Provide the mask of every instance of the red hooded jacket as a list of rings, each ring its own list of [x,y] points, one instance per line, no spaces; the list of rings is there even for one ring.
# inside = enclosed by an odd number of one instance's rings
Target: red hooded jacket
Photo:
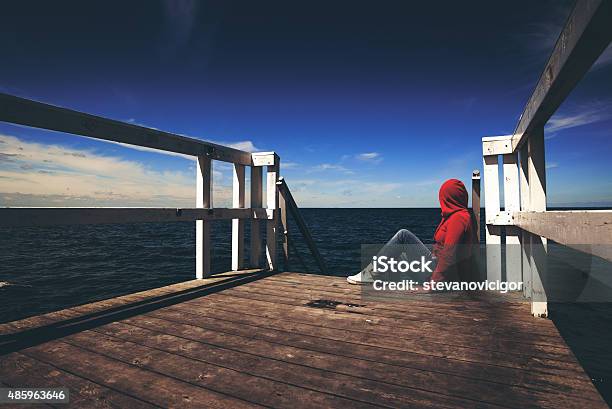
[[[474,275],[472,259],[473,245],[477,244],[475,228],[470,211],[468,209],[468,193],[463,183],[456,179],[450,179],[443,183],[439,192],[439,200],[442,212],[442,220],[435,231],[433,253],[437,260],[436,268],[432,274],[431,280],[438,281],[453,281],[467,280]]]

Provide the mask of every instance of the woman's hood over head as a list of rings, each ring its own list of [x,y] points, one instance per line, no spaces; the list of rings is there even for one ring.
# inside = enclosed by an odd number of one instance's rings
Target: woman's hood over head
[[[468,206],[468,194],[464,184],[460,180],[454,179],[450,179],[445,182],[442,185],[439,192],[439,199],[443,219],[458,211],[463,209],[467,210]]]

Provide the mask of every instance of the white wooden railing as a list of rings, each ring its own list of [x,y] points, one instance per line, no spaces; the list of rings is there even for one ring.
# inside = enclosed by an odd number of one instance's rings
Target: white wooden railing
[[[546,179],[544,125],[609,44],[612,39],[612,2],[605,0],[579,0],[568,19],[532,95],[527,104],[513,134],[505,136],[487,137],[482,139],[483,153],[486,230],[486,256],[487,278],[493,280],[502,279],[502,225],[505,231],[505,267],[507,281],[524,281],[524,295],[532,300],[532,313],[536,316],[548,316],[548,310],[546,289],[547,259],[547,239],[612,260],[612,211],[547,211],[546,200]],[[504,200],[502,212],[500,200],[500,179],[503,184]],[[499,175],[500,157],[502,162],[503,175]]]
[[[204,278],[211,273],[211,241],[210,224],[213,220],[232,219],[232,270],[263,267],[272,270],[278,270],[277,242],[279,230],[279,222],[283,220],[282,231],[287,235],[286,217],[280,217],[284,209],[279,209],[279,192],[280,158],[275,152],[263,152],[251,153],[195,139],[46,104],[6,94],[0,94],[0,121],[145,147],[193,156],[197,160],[196,173],[196,202],[194,208],[103,208],[99,207],[79,208],[0,208],[0,227],[72,224],[196,221],[196,278]],[[217,208],[213,207],[212,182],[212,160],[226,161],[233,164],[233,193],[232,208]],[[245,208],[245,167],[250,167],[251,177],[251,208]],[[245,259],[244,226],[247,221],[251,222],[250,259],[247,264]],[[266,227],[265,260],[262,266],[262,223]],[[263,207],[263,172],[266,168],[266,208]],[[289,254],[284,257],[288,261]]]

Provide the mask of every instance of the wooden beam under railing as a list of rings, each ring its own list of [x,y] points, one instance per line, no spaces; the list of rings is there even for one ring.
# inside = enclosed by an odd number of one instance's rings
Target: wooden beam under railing
[[[35,101],[11,95],[0,93],[0,121],[94,138],[104,140],[193,156],[205,156],[211,159],[245,165],[252,165],[251,153],[201,140],[132,124],[106,118],[48,104]]]
[[[563,245],[612,261],[612,210],[568,210],[566,211],[517,212],[513,214],[514,225],[535,235],[547,238]]]
[[[191,222],[199,220],[210,221],[215,220],[248,219],[273,220],[274,210],[262,208],[156,208],[126,208],[92,207],[71,208],[63,207],[10,207],[8,208],[0,208],[0,227],[20,227],[43,226],[75,224],[102,224],[125,223],[166,222]]]

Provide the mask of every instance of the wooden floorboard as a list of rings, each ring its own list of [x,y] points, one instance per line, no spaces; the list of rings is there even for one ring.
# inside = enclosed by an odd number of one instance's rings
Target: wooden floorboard
[[[72,407],[97,408],[126,407],[209,407],[218,408],[265,407],[320,408],[324,407],[529,408],[580,408],[607,407],[551,321],[531,318],[528,303],[485,298],[476,301],[461,294],[425,295],[402,301],[362,297],[360,288],[347,285],[343,278],[287,273],[273,275],[253,271],[227,274],[204,280],[194,280],[0,325],[0,344],[6,354],[0,356],[0,384],[18,387],[69,387]]]
[[[433,371],[431,366],[427,369],[416,369],[409,367],[400,367],[379,362],[331,354],[325,354],[294,347],[279,346],[279,343],[264,342],[243,337],[232,336],[226,333],[216,333],[188,326],[176,328],[180,337],[189,340],[196,340],[200,343],[190,343],[197,349],[208,348],[198,344],[203,343],[224,349],[216,354],[230,354],[224,350],[229,349],[240,355],[247,353],[256,357],[261,361],[264,368],[269,368],[261,358],[266,358],[331,372],[336,380],[340,374],[350,375],[355,378],[414,389],[413,394],[423,391],[458,398],[465,397],[464,384],[478,379],[481,392],[487,395],[487,401],[494,403],[503,404],[508,394],[514,395],[522,406],[530,406],[536,398],[542,401],[549,398],[548,394],[536,388],[525,388],[523,381],[518,387],[511,385],[504,379],[504,383],[467,376],[450,375],[439,371]],[[153,320],[148,323],[150,327],[140,332],[143,339],[155,339],[157,331],[149,328],[158,328],[162,325],[159,320]],[[286,380],[284,373],[288,370],[289,377],[293,373],[290,366],[285,370],[275,369],[272,374]],[[244,357],[239,361],[246,362],[255,358]],[[377,389],[382,392],[386,389],[379,385]],[[300,377],[304,373],[295,367],[295,372],[300,372]],[[349,383],[350,377],[343,382]],[[214,352],[207,352],[211,357]],[[566,389],[572,386],[565,384]],[[553,388],[546,392],[554,392]]]
[[[201,402],[206,402],[207,407],[216,408],[236,407],[241,408],[252,406],[249,402],[243,401],[235,397],[218,393],[191,383],[141,368],[136,362],[126,363],[103,355],[91,350],[83,349],[61,341],[53,341],[23,350],[24,354],[40,361],[49,363],[95,382],[115,389],[122,393],[132,396],[136,396],[148,403],[163,407],[201,407]]]
[[[14,387],[37,387],[41,385],[48,387],[65,387],[70,389],[70,399],[72,404],[84,407],[99,408],[127,407],[134,408],[150,408],[155,406],[130,396],[75,375],[67,371],[34,359],[24,354],[17,353],[0,358],[0,376]]]
[[[399,302],[392,302],[388,300],[381,302],[372,299],[368,300],[368,306],[373,307],[380,311],[424,312],[430,314],[435,311],[439,312],[441,307],[446,314],[450,314],[457,319],[466,319],[470,321],[481,318],[485,318],[494,322],[504,320],[498,314],[508,311],[499,302],[492,304],[490,310],[483,310],[483,304],[479,302],[468,302],[452,303],[447,300],[441,306],[430,298],[421,300],[403,300]],[[340,286],[336,281],[336,286],[323,286],[309,283],[308,286],[301,286],[288,278],[272,276],[264,280],[252,282],[248,285],[248,289],[256,289],[281,291],[287,294],[299,294],[313,298],[320,297],[329,297],[333,299],[341,299],[357,303],[362,300],[362,292],[354,286]],[[550,333],[557,334],[554,325],[542,325],[538,319],[532,320],[518,320],[514,324],[528,328],[532,328],[543,334]],[[530,312],[530,307],[528,303],[519,303],[519,310],[513,302],[509,307],[511,311],[524,312]]]
[[[289,308],[281,304],[248,299],[220,294],[216,294],[208,299],[201,299],[175,307],[182,313],[188,313],[197,308],[218,306],[219,309],[226,309],[244,314],[255,314],[262,320],[309,324],[318,327],[317,334],[324,336],[334,333],[345,339],[374,346],[381,346],[419,353],[452,357],[457,359],[470,360],[502,366],[520,366],[530,358],[542,363],[543,367],[572,370],[576,368],[574,359],[568,356],[562,357],[541,352],[539,346],[534,345],[520,353],[511,354],[505,351],[495,351],[487,341],[480,344],[459,339],[459,333],[456,337],[450,332],[444,331],[440,328],[421,328],[417,325],[411,328],[395,326],[396,322],[380,318],[363,317],[357,314],[348,313],[315,308],[293,306]],[[491,337],[483,337],[488,341]]]
[[[581,393],[591,381],[574,377],[559,377],[552,374],[487,365],[428,355],[415,353],[351,342],[340,339],[332,339],[309,335],[309,330],[302,325],[293,329],[282,329],[253,325],[243,321],[229,321],[224,319],[210,317],[212,311],[208,310],[206,319],[187,317],[167,316],[161,311],[140,320],[134,324],[146,328],[155,329],[165,321],[173,322],[177,330],[187,338],[196,336],[195,340],[200,340],[201,332],[212,338],[222,336],[223,341],[233,337],[239,339],[239,343],[248,346],[251,353],[257,353],[258,341],[274,344],[276,350],[282,350],[286,347],[300,349],[310,356],[320,353],[342,357],[346,365],[352,358],[371,363],[378,363],[393,366],[392,371],[402,367],[438,373],[456,375],[476,380],[489,381],[502,378],[504,384],[531,387],[537,390],[547,390],[556,391],[561,387]],[[338,366],[336,370],[343,370],[343,366]]]
[[[251,288],[247,285],[223,291],[223,294],[251,300],[302,307],[306,305],[325,305],[327,301],[338,301],[342,303],[332,306],[333,311],[358,314],[366,319],[371,318],[389,318],[391,323],[398,324],[397,327],[412,329],[416,327],[421,330],[426,329],[439,330],[456,334],[474,334],[470,327],[478,319],[454,316],[452,311],[436,314],[434,310],[430,309],[426,311],[400,311],[377,308],[369,304],[352,304],[358,300],[345,300],[341,297],[320,300],[317,296],[313,297],[303,293],[288,293],[282,289],[276,290],[264,289],[257,287]],[[568,353],[570,349],[557,343],[555,334],[550,333],[542,334],[535,328],[526,328],[518,324],[504,325],[499,319],[489,319],[489,324],[485,330],[480,332],[478,336],[489,335],[494,336],[496,340],[509,340],[513,343],[521,343],[547,345],[561,353]],[[516,332],[517,328],[522,329],[520,333]],[[480,316],[481,320],[486,318]]]

